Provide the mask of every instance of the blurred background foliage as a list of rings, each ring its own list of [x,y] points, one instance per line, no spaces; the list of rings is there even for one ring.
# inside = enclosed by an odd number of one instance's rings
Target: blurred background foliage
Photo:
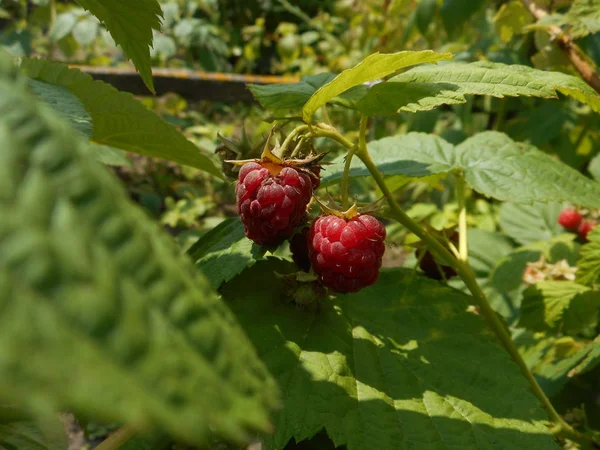
[[[243,74],[283,75],[297,77],[324,72],[337,73],[353,66],[370,53],[428,49],[455,53],[455,61],[489,61],[524,65],[578,75],[565,56],[550,38],[548,26],[559,26],[570,35],[586,54],[592,66],[600,65],[600,3],[596,0],[540,0],[536,3],[551,13],[537,23],[519,0],[171,0],[160,2],[164,13],[163,29],[154,35],[153,65],[157,67]],[[517,141],[529,142],[600,182],[600,118],[586,107],[564,96],[555,101],[526,98],[471,97],[467,103],[414,114],[402,113],[392,117],[374,117],[370,139],[412,131],[434,133],[456,145],[475,133],[487,130],[503,131]],[[521,277],[528,264],[544,258],[550,264],[564,259],[573,265],[580,245],[555,224],[562,205],[530,206],[503,205],[474,193],[469,199],[469,225],[478,231],[469,234],[473,265],[496,310],[513,326],[526,286]],[[132,197],[188,248],[196,239],[236,213],[232,178],[223,182],[191,168],[130,154],[127,159],[114,161],[113,172],[124,181]],[[71,0],[0,0],[0,44],[14,55],[50,58],[78,65],[129,67],[129,62],[100,23]],[[223,159],[257,157],[273,124],[257,105],[189,101],[174,94],[161,97],[143,97],[142,102],[178,128],[205,153],[221,165]],[[600,408],[598,404],[598,369],[575,379],[566,387],[549,382],[567,376],[555,362],[579,353],[598,333],[597,325],[573,334],[518,332],[516,338],[533,370],[572,423],[585,421],[600,426]],[[439,230],[456,226],[458,216],[450,178],[434,177],[412,182],[400,177],[388,180],[410,216]],[[390,225],[386,265],[415,265],[411,237],[398,225]],[[357,112],[333,106],[321,120],[330,120],[342,130],[356,130]],[[363,203],[377,201],[381,194],[370,179],[353,179],[351,191]],[[317,148],[335,156],[339,149],[323,141]],[[225,174],[236,176],[224,163]],[[290,124],[278,130],[284,136]],[[328,188],[333,195],[337,187]]]

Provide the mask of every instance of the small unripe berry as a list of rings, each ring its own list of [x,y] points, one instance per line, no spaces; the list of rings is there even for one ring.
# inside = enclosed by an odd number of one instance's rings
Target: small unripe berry
[[[356,292],[367,286],[374,284],[377,280],[385,248],[384,242],[386,234],[385,226],[373,216],[363,214],[350,219],[346,219],[332,215],[319,216],[313,223],[310,230],[308,243],[310,258],[313,270],[319,277],[325,286],[336,292],[345,293]]]
[[[573,230],[571,231],[577,230],[581,223],[582,223],[583,217],[579,212],[573,209],[564,209],[560,214],[558,219],[558,223],[563,227],[568,230]]]

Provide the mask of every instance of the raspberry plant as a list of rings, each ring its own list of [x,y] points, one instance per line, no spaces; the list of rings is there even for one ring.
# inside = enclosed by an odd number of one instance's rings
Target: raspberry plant
[[[582,79],[562,73],[491,62],[451,62],[454,54],[429,51],[405,51],[391,54],[375,53],[339,75],[320,74],[289,85],[249,86],[285,139],[257,161],[242,161],[235,189],[239,218],[228,219],[203,236],[183,255],[160,229],[130,201],[116,179],[95,159],[124,150],[171,160],[225,179],[217,165],[172,127],[131,97],[68,66],[44,60],[15,60],[0,52],[0,285],[0,399],[0,444],[19,448],[19,433],[47,439],[46,448],[64,448],[64,440],[48,440],[58,411],[125,424],[98,448],[112,450],[147,430],[185,444],[204,445],[216,438],[241,444],[258,435],[267,449],[283,449],[291,440],[303,441],[324,430],[336,446],[344,445],[350,450],[412,448],[435,449],[491,448],[552,450],[564,442],[587,449],[600,447],[598,436],[586,423],[570,423],[557,411],[558,393],[574,378],[582,380],[600,364],[600,341],[596,334],[600,309],[600,228],[590,219],[561,214],[566,204],[593,212],[600,207],[600,184],[527,143],[518,142],[500,131],[483,131],[453,143],[435,134],[416,132],[369,139],[374,116],[465,104],[471,96],[555,98],[568,95],[595,113],[600,112],[600,94]],[[154,0],[130,2],[79,0],[81,5],[99,18],[137,66],[146,84],[152,89],[149,48],[162,11]],[[410,215],[393,190],[398,181],[445,178],[457,205],[457,232],[441,233]],[[417,260],[421,272],[409,267],[381,269],[388,226],[405,228],[418,241]],[[499,212],[503,234],[469,229],[468,199],[476,194],[504,202]],[[364,181],[375,183],[386,204],[358,208],[351,200],[353,186]],[[328,118],[327,107],[351,109],[357,122],[345,132]],[[314,308],[299,308],[284,300],[291,287],[301,293],[303,305],[319,294]],[[342,206],[315,211],[329,189]],[[326,141],[342,151],[338,157],[317,153]],[[291,238],[293,259],[276,246]]]

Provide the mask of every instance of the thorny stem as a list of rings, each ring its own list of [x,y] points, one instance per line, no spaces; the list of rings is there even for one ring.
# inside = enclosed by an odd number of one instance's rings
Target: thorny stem
[[[291,154],[290,157],[290,158],[294,159],[293,158],[297,157],[304,143],[308,138],[305,136],[301,136],[298,140],[298,142]]]
[[[354,145],[348,152],[345,162],[344,170],[341,182],[341,194],[342,206],[345,210],[350,206],[348,201],[349,195],[349,175],[352,159],[354,155],[358,149],[358,145]]]
[[[117,450],[134,437],[137,433],[134,429],[126,425],[120,428],[97,446],[94,450]]]
[[[485,319],[529,383],[531,389],[546,410],[550,419],[553,424],[552,431],[556,437],[565,438],[578,443],[585,449],[599,449],[600,445],[594,441],[591,437],[578,432],[563,420],[541,388],[516,347],[507,328],[490,305],[484,293],[478,284],[474,273],[468,262],[455,258],[451,252],[433,235],[426,228],[422,227],[406,214],[395,200],[392,193],[388,187],[383,176],[374,163],[365,144],[364,148],[358,147],[357,155],[365,165],[383,193],[391,210],[390,215],[409,230],[423,240],[427,246],[442,262],[455,268],[457,272],[474,298],[479,308],[479,312]],[[336,131],[329,131],[325,134],[350,149],[354,148],[353,144]],[[321,130],[315,129],[315,135],[324,135]]]
[[[308,125],[300,125],[290,132],[284,141],[280,148],[280,156],[283,158],[287,154],[289,148],[296,137],[309,130]]]
[[[464,175],[461,173],[456,175],[456,184],[455,188],[459,211],[458,223],[459,225],[459,256],[461,261],[467,262],[468,260],[467,222],[467,216],[465,196],[465,182]]]
[[[552,39],[555,40],[558,46],[568,58],[573,66],[579,73],[586,83],[600,93],[600,78],[593,64],[585,54],[561,28],[555,25],[550,25],[548,29]],[[548,12],[536,4],[534,0],[522,0],[522,2],[536,20],[539,20],[548,15]]]

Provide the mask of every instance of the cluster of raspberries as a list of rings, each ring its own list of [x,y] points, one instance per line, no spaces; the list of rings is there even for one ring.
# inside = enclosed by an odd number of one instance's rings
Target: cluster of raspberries
[[[277,166],[269,163],[249,162],[240,168],[236,190],[238,212],[244,225],[247,237],[262,246],[275,246],[292,237],[291,248],[295,260],[300,267],[308,271],[311,267],[323,284],[335,292],[344,293],[356,292],[365,287],[373,284],[377,280],[385,248],[384,243],[386,231],[382,223],[369,214],[360,214],[348,219],[333,215],[321,215],[299,233],[292,238],[295,230],[309,219],[306,211],[313,192],[319,183],[318,168],[304,169],[288,166]]]
[[[586,217],[589,215],[583,211],[571,208],[567,208],[562,211],[558,218],[558,223],[564,228],[572,232],[576,232],[583,241],[587,241],[587,236],[599,222],[595,219],[591,217]]]

